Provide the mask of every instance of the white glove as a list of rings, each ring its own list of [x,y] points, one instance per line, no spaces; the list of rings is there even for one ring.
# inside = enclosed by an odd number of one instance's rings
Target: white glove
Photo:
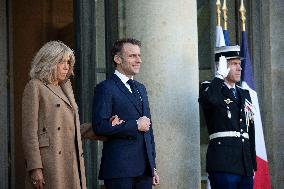
[[[231,69],[227,67],[227,61],[225,57],[226,56],[221,56],[219,59],[219,64],[217,69],[216,76],[219,77],[221,76],[223,79],[226,78],[230,70]]]

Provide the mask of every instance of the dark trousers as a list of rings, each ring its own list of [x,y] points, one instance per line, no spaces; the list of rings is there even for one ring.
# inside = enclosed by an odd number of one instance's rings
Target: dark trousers
[[[211,189],[253,189],[253,176],[246,176],[235,174],[220,172],[211,172],[207,174],[209,174],[209,178],[211,187]]]
[[[104,180],[104,183],[106,187],[106,189],[152,189],[152,177],[143,175],[144,176],[135,177],[119,178]]]

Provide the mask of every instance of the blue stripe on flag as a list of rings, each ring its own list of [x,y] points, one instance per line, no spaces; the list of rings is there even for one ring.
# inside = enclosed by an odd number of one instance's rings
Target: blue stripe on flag
[[[226,46],[229,46],[230,44],[229,34],[228,30],[223,30],[224,37]]]
[[[245,31],[242,31],[242,38],[241,51],[240,53],[243,58],[241,68],[242,66],[242,74],[241,72],[242,81],[245,81],[249,87],[255,91],[255,84],[253,78],[253,74],[252,65],[250,60],[250,56],[247,41],[247,35]]]

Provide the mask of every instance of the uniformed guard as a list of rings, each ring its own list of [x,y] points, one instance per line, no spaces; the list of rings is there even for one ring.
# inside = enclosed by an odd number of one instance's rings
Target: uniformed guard
[[[241,80],[241,58],[239,54],[240,46],[226,46],[217,48],[215,52],[215,58],[217,70],[215,77],[211,82],[206,81],[201,84],[199,102],[203,110],[210,139],[207,151],[206,160],[206,170],[209,176],[210,183],[212,189],[253,189],[253,175],[257,168],[256,162],[255,139],[255,135],[253,115],[253,109],[249,92],[236,85]]]

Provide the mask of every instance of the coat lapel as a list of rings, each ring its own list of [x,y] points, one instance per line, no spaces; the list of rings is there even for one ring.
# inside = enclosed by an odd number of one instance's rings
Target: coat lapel
[[[142,111],[141,113],[142,110],[140,109],[138,104],[132,93],[131,93],[120,79],[119,77],[114,74],[113,73],[112,78],[115,82],[118,87],[127,97],[136,108],[138,112],[142,115]]]
[[[240,100],[242,106],[245,102],[245,100],[244,93],[242,91],[242,89],[241,91],[239,87],[236,87],[236,89],[238,93]]]
[[[224,84],[223,85],[223,91],[222,89],[223,95],[227,98],[231,98],[229,99],[235,102],[235,99],[233,95],[230,91],[228,87]]]
[[[64,90],[63,88],[65,87],[62,87],[63,92],[65,93],[67,97],[61,95],[59,92],[58,94],[58,92],[54,87],[52,84],[48,84],[48,85],[45,86],[50,90],[57,96],[70,106],[72,107],[72,106],[69,100],[68,100],[67,96],[68,98],[68,96]],[[63,85],[65,85],[64,83]]]
[[[77,104],[76,104],[72,88],[70,80],[67,81],[67,82],[62,85],[61,86],[63,91],[67,97],[69,101],[70,102],[72,107],[75,108],[77,107]]]
[[[223,91],[222,89],[223,94],[226,98],[230,98],[230,100],[231,100],[238,104],[238,102],[235,98],[233,94],[225,84],[223,84]]]

